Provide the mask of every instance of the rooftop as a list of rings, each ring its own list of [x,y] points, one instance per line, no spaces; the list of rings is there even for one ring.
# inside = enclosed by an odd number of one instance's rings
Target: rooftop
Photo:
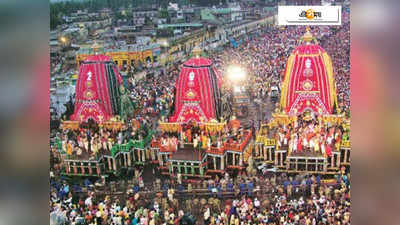
[[[105,52],[103,53],[110,52],[128,52],[128,51],[132,52],[139,51],[143,51],[158,48],[160,47],[160,44],[156,43],[152,43],[154,44],[146,45],[140,45],[142,46],[136,45],[123,46],[122,48],[113,48],[115,49],[108,47],[100,47],[100,52]],[[93,52],[92,48],[90,47],[88,48],[82,48],[76,53],[81,54],[92,54]]]
[[[161,29],[172,27],[201,27],[204,25],[200,23],[180,23],[178,24],[160,24],[159,23],[158,28]]]

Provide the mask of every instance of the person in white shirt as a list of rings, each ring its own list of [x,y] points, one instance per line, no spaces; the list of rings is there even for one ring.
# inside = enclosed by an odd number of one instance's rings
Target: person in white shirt
[[[255,208],[259,208],[260,206],[260,201],[256,198],[255,197],[254,204]]]
[[[88,196],[90,197],[86,198],[85,203],[85,205],[89,207],[92,206],[92,196]]]
[[[209,224],[210,214],[210,210],[208,206],[207,204],[206,209],[204,213],[204,225],[208,225]]]

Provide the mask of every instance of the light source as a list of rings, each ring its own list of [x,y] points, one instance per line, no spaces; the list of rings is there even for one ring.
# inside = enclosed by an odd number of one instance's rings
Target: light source
[[[231,81],[236,82],[244,80],[246,76],[246,72],[243,68],[236,65],[231,65],[233,66],[228,67],[227,72],[228,77]]]
[[[165,40],[161,42],[161,45],[164,47],[168,47],[169,45],[168,41],[166,40]]]

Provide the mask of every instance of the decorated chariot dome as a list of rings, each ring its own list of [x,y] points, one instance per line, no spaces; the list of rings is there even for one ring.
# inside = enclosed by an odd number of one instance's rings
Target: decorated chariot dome
[[[116,66],[110,57],[103,55],[92,55],[85,60],[80,67],[80,71],[76,85],[75,106],[74,113],[71,117],[71,120],[82,122],[86,122],[91,119],[98,123],[109,120],[110,118],[119,113],[120,106],[119,99],[120,94],[119,87],[122,83],[122,79]]]
[[[207,122],[213,119],[219,118],[220,93],[217,76],[217,72],[211,60],[200,56],[201,51],[199,47],[195,47],[193,50],[193,57],[185,62],[182,67],[176,83],[175,108],[175,113],[171,117],[169,121],[174,122],[186,123],[191,121],[196,122]]]
[[[308,111],[321,115],[332,114],[337,105],[336,85],[335,82],[331,58],[323,48],[318,44],[308,28],[301,40],[301,44],[292,52],[287,61],[282,84],[281,100],[280,101],[281,107],[284,112],[290,115],[298,115]]]

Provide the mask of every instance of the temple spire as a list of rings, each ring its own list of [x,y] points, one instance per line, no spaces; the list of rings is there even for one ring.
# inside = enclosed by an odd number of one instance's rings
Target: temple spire
[[[97,55],[99,52],[100,46],[96,41],[95,39],[94,42],[92,46],[91,47],[94,54]]]
[[[202,51],[200,47],[197,45],[193,48],[192,52],[194,57],[199,58]]]
[[[310,31],[310,27],[307,27],[306,29],[306,33],[303,35],[302,40],[306,42],[307,43],[311,42],[314,38],[311,32]]]

